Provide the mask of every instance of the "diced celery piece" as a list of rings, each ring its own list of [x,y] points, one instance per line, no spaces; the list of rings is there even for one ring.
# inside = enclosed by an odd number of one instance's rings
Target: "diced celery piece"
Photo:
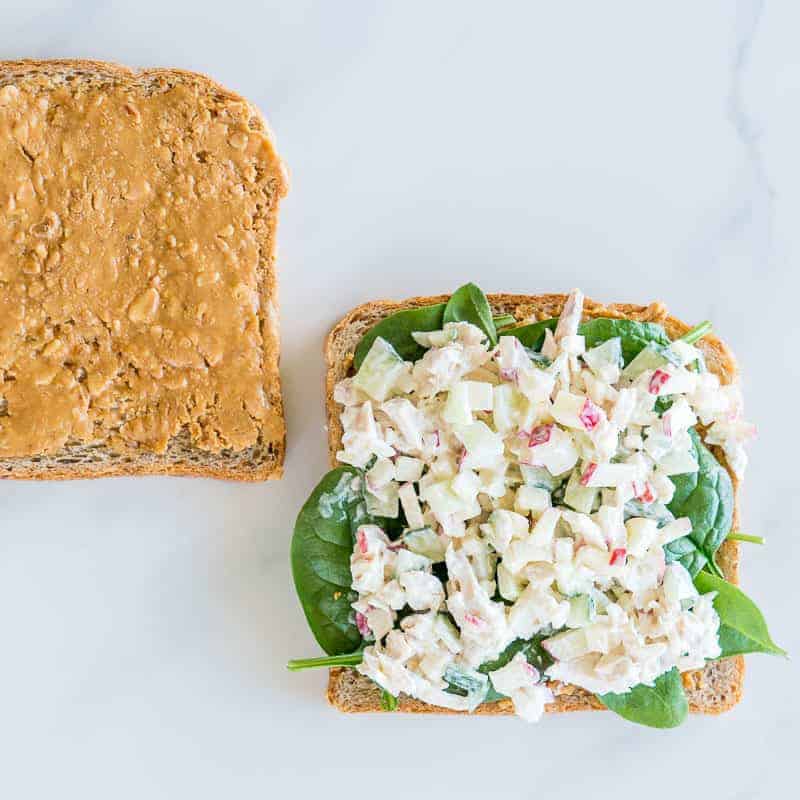
[[[525,484],[517,488],[515,503],[518,508],[523,511],[530,511],[536,516],[551,506],[551,493],[546,489]]]
[[[403,360],[389,343],[379,336],[373,343],[353,380],[353,385],[373,399],[379,401],[385,400],[405,367]]]
[[[644,518],[655,520],[659,528],[675,520],[675,518],[665,505],[659,502],[655,502],[646,504],[637,500],[631,500],[625,503],[624,510],[624,517],[626,521],[631,517]]]
[[[586,514],[591,514],[598,497],[599,488],[584,487],[580,485],[580,473],[576,470],[571,474],[564,493],[564,502],[576,511]]]
[[[655,370],[667,364],[679,365],[680,359],[667,347],[648,343],[625,368],[621,374],[621,379],[632,381],[646,371]]]
[[[543,646],[556,660],[572,660],[582,656],[589,652],[590,650],[585,633],[583,629],[576,629],[560,633],[544,641]]]
[[[584,361],[594,373],[600,377],[604,374],[604,368],[611,366],[621,367],[623,363],[621,341],[621,337],[614,337],[585,352],[582,357]]]
[[[469,388],[466,382],[460,382],[453,385],[450,390],[442,412],[442,418],[450,424],[457,425],[467,426],[471,424],[473,420],[470,404],[469,395]]]
[[[474,709],[484,701],[489,691],[489,677],[483,673],[458,667],[450,663],[445,670],[443,677],[446,682],[466,693],[470,710]]]
[[[403,537],[403,541],[407,548],[413,552],[425,556],[435,563],[444,561],[445,555],[445,545],[441,538],[430,528],[424,528],[407,532]]]
[[[532,486],[545,489],[551,493],[563,482],[558,478],[554,477],[545,467],[535,466],[530,466],[521,464],[520,469],[525,483]]]
[[[473,468],[492,467],[503,453],[504,446],[502,437],[491,430],[485,423],[479,421],[468,425],[456,427],[456,434],[463,444],[466,451],[464,465]]]
[[[595,602],[591,595],[585,594],[582,594],[569,598],[570,610],[566,623],[567,627],[575,629],[584,627],[594,622],[595,616]]]

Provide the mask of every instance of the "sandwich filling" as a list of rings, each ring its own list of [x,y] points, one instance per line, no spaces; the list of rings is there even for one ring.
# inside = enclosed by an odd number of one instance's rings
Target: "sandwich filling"
[[[413,334],[425,354],[414,363],[403,360],[386,340],[376,338],[355,375],[338,383],[333,398],[342,406],[343,445],[336,458],[361,472],[345,479],[359,484],[370,518],[357,528],[350,563],[356,625],[366,644],[358,669],[394,697],[403,694],[453,710],[471,710],[486,701],[508,696],[521,717],[537,721],[552,698],[553,681],[574,684],[596,694],[623,693],[640,684],[649,685],[669,670],[689,671],[720,655],[714,593],[699,593],[688,570],[664,551],[692,534],[692,520],[668,511],[676,489],[673,478],[699,472],[697,424],[706,443],[721,447],[732,470],[741,476],[747,463],[743,445],[754,429],[743,420],[740,390],[705,370],[702,352],[685,341],[644,349],[625,365],[620,337],[611,337],[588,349],[580,328],[584,296],[572,292],[556,325],[547,329],[540,350],[527,349],[516,336],[501,334],[495,347],[480,328],[466,322],[448,322],[439,330]],[[516,646],[518,651],[498,664],[491,663]],[[374,518],[396,521],[396,527],[375,524]]]

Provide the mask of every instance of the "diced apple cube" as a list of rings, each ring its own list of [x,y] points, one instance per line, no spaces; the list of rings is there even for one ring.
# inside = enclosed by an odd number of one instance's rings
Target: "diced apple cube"
[[[475,381],[464,381],[467,389],[470,408],[474,411],[491,411],[493,408],[493,388],[492,383]]]
[[[656,541],[658,534],[657,524],[655,520],[639,517],[635,517],[628,520],[625,524],[627,535],[627,548],[629,555],[639,558],[643,558],[647,552]]]
[[[469,389],[466,382],[458,382],[452,386],[450,390],[442,412],[442,418],[450,424],[468,426],[473,422],[469,397]]]
[[[590,628],[582,628],[573,630],[566,631],[543,641],[543,646],[550,654],[554,659],[562,661],[567,661],[575,659],[587,654],[590,650],[585,633]]]
[[[466,450],[463,466],[470,468],[492,467],[503,454],[504,446],[502,437],[494,432],[481,420],[468,425],[456,426],[455,431],[456,435],[463,444]]]
[[[421,478],[424,464],[422,460],[406,456],[400,456],[396,459],[394,467],[396,480],[403,482],[416,482]]]
[[[553,418],[563,426],[577,429],[584,430],[584,425],[580,418],[587,399],[585,395],[573,394],[562,390],[557,395],[551,411]]]
[[[538,515],[544,512],[547,508],[551,507],[551,493],[545,489],[528,485],[522,485],[517,489],[515,501],[515,506],[519,511],[526,512],[530,512],[534,515]]]
[[[416,492],[412,483],[404,483],[399,489],[398,493],[400,502],[406,517],[407,522],[409,529],[416,529],[424,527],[424,521],[419,501]]]
[[[639,469],[636,465],[620,463],[607,463],[603,464],[598,464],[586,481],[586,487],[606,487],[615,488],[626,483],[632,482],[639,475]]]

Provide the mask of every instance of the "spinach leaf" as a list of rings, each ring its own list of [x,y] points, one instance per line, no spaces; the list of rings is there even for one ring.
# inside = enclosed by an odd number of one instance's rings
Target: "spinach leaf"
[[[708,560],[700,551],[690,536],[684,536],[664,546],[666,563],[680,562],[694,578],[707,564]]]
[[[344,466],[328,472],[312,493],[298,514],[291,545],[291,563],[295,587],[311,630],[323,650],[330,655],[350,654],[362,644],[362,638],[355,623],[351,605],[358,597],[351,587],[352,579],[350,567],[354,530],[366,517],[359,472],[352,467]]]
[[[399,699],[384,689],[381,689],[381,698],[380,702],[382,710],[391,712],[397,710],[399,705]]]
[[[536,635],[529,640],[517,639],[512,642],[493,660],[485,662],[477,668],[477,672],[484,674],[488,674],[507,665],[518,652],[522,652],[528,662],[534,666],[542,673],[553,663],[552,657],[542,646],[541,642],[554,634],[549,630]],[[490,681],[483,703],[492,703],[506,697],[502,694],[496,691]],[[446,691],[464,696],[464,687],[450,682]]]
[[[477,670],[482,673],[488,674],[507,665],[518,652],[522,652],[528,662],[534,666],[542,673],[553,663],[552,657],[542,646],[541,642],[554,634],[551,630],[537,635],[528,640],[520,639],[514,640],[495,660],[484,662]],[[491,683],[484,703],[495,702],[506,696],[496,691]]]
[[[290,671],[302,671],[308,669],[337,667],[342,666],[356,666],[360,664],[363,658],[363,650],[359,649],[352,653],[345,654],[303,659],[293,659],[288,662],[287,667]]]
[[[558,318],[553,318],[529,324],[511,329],[503,332],[503,335],[509,335],[518,338],[522,344],[526,347],[536,351],[540,350],[544,341],[545,333],[546,329],[555,330],[558,322]]]
[[[474,283],[468,283],[457,290],[446,303],[400,311],[382,320],[364,335],[357,346],[354,356],[354,369],[358,370],[373,342],[379,336],[389,342],[405,361],[417,361],[426,350],[416,343],[411,334],[416,331],[432,331],[441,329],[446,322],[468,321],[485,331],[492,345],[497,344],[497,331],[494,318],[486,296]],[[580,333],[586,337],[586,349],[594,347],[610,338],[621,337],[624,363],[628,363],[649,343],[667,346],[671,340],[659,324],[624,319],[596,318],[581,324]],[[555,330],[558,320],[554,318],[502,331],[504,335],[513,335],[527,347],[537,351],[541,349],[546,329]]]
[[[452,664],[445,668],[442,678],[447,684],[445,692],[467,698],[469,702],[469,707],[473,708],[486,702],[492,691],[491,683],[486,675],[468,668],[458,667]],[[492,701],[500,697],[492,695]]]
[[[680,340],[692,345],[694,344],[702,338],[712,332],[712,323],[706,320],[689,330],[687,333],[680,337]]]
[[[442,328],[446,304],[441,304],[403,310],[389,316],[379,322],[363,336],[356,348],[354,356],[354,370],[358,370],[376,338],[380,337],[392,345],[398,354],[406,361],[417,361],[426,350],[414,340],[411,334],[418,331],[434,331]]]
[[[490,683],[486,695],[482,703],[489,703],[496,702],[502,699],[506,699],[506,696],[496,691],[490,680]]]
[[[522,652],[528,662],[542,672],[552,665],[553,660],[549,653],[542,647],[542,641],[554,635],[553,631],[548,630],[527,640],[521,639],[515,639],[495,660],[484,662],[477,670],[487,674],[506,666],[518,652]]]
[[[664,413],[670,409],[674,401],[674,395],[661,395],[656,400],[654,407],[654,409],[660,418]]]
[[[741,654],[759,652],[781,655],[786,655],[785,651],[779,647],[772,641],[764,618],[756,604],[738,588],[721,578],[702,570],[695,578],[695,585],[700,593],[717,592],[713,604],[720,618],[719,641],[722,652],[720,658]]]
[[[610,710],[627,720],[638,724],[661,729],[677,727],[684,721],[688,713],[688,702],[685,695],[680,674],[676,667],[656,679],[652,687],[641,684],[622,694],[609,693],[597,696],[599,700]]]
[[[596,318],[583,323],[579,326],[579,333],[585,337],[586,349],[590,349],[612,338],[619,337],[621,341],[623,359],[626,365],[648,344],[669,345],[670,340],[663,328],[658,324],[624,319]],[[554,318],[515,328],[504,332],[504,334],[516,336],[526,347],[539,350],[543,344],[546,329],[554,330],[559,320]]]
[[[368,331],[359,342],[354,353],[354,370],[358,370],[376,338],[380,337],[392,345],[398,354],[406,361],[417,361],[426,350],[412,338],[412,333],[440,330],[447,322],[466,321],[484,330],[493,346],[497,341],[497,333],[494,318],[487,299],[481,289],[471,282],[459,288],[446,303],[402,310],[383,319]],[[497,319],[502,321],[508,318],[502,316]]]
[[[661,325],[649,322],[641,322],[627,319],[595,318],[581,324],[578,332],[585,337],[585,345],[587,350],[592,348],[612,338],[620,337],[623,359],[626,366],[647,344],[669,345],[671,341]]]
[[[726,538],[727,540],[744,542],[761,545],[766,545],[766,538],[761,536],[748,534],[741,532],[731,532]]]
[[[667,545],[666,554],[669,561],[680,561],[694,577],[706,564],[713,573],[720,574],[714,560],[715,553],[731,529],[734,506],[734,492],[729,474],[703,444],[696,430],[691,429],[692,451],[698,463],[698,471],[670,477],[675,485],[675,493],[667,508],[677,517],[688,517],[692,524],[692,532],[686,537],[695,547],[695,551],[682,539]]]
[[[493,316],[493,320],[496,330],[500,332],[500,329],[510,327],[516,324],[516,320],[514,316],[510,314],[502,314]]]
[[[479,287],[473,283],[468,283],[456,290],[446,304],[443,315],[443,323],[454,322],[468,322],[480,328],[487,336],[492,346],[497,345],[497,333],[490,306],[486,297]]]

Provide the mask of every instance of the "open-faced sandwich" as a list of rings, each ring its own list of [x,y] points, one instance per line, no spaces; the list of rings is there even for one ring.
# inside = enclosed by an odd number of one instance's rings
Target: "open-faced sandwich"
[[[367,304],[352,311],[332,330],[327,343],[327,401],[332,469],[317,486],[297,518],[291,554],[295,586],[310,626],[326,657],[290,662],[290,668],[331,667],[328,698],[340,710],[511,713],[536,721],[544,712],[607,708],[632,721],[656,727],[674,727],[691,711],[716,713],[741,699],[744,652],[779,653],[755,604],[738,587],[739,540],[756,539],[737,532],[737,492],[747,461],[744,445],[755,429],[744,420],[734,358],[706,322],[693,328],[668,315],[663,304],[603,306],[581,295],[489,295],[470,283],[449,296]]]

